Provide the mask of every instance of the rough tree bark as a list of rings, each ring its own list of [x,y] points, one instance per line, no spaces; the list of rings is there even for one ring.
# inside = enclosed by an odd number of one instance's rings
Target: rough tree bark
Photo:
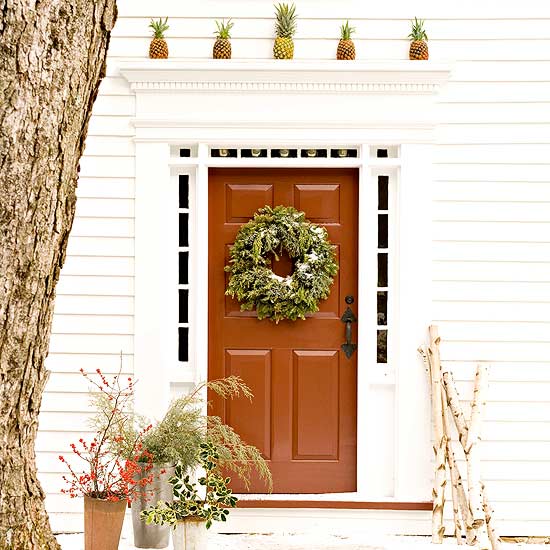
[[[42,394],[48,375],[43,364],[48,350],[56,284],[64,261],[67,242],[75,211],[77,174],[92,107],[105,71],[105,61],[111,31],[116,18],[116,0],[0,0],[0,393],[0,549],[46,550],[59,548],[51,531],[44,505],[44,494],[37,479],[34,446]]]

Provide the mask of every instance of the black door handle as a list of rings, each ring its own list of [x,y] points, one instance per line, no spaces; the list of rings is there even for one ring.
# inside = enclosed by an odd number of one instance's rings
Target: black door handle
[[[341,322],[345,323],[345,343],[341,344],[341,348],[349,360],[357,348],[357,344],[352,343],[352,323],[357,322],[357,318],[356,317],[349,306],[354,302],[353,296],[347,295],[345,300],[348,306],[341,318]]]

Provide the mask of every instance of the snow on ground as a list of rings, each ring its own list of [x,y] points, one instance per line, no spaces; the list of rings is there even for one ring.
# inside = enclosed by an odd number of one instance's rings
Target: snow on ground
[[[441,550],[443,546],[431,544],[429,537],[389,537],[373,536],[366,534],[332,535],[328,534],[250,534],[228,535],[211,533],[209,537],[209,550],[375,550]],[[74,535],[57,535],[63,550],[83,550],[84,546],[82,533]],[[549,549],[548,545],[519,544],[502,544],[502,550],[522,550]],[[453,539],[445,539],[443,550],[463,549],[467,547],[458,547]],[[134,550],[135,548],[129,540],[123,536],[118,550]]]

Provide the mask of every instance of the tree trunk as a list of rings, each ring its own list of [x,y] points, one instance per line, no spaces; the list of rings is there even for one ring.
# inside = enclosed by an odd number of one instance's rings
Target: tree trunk
[[[44,494],[37,479],[34,446],[42,395],[48,376],[44,363],[48,350],[56,284],[64,261],[68,237],[74,217],[78,168],[91,112],[105,68],[105,61],[111,31],[116,18],[116,0],[0,0],[0,271],[2,275],[0,293],[0,549],[46,550],[59,548],[51,531],[44,505]]]

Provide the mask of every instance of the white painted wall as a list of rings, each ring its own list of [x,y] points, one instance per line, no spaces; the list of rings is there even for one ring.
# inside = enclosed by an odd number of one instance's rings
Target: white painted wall
[[[357,29],[356,40],[358,59],[406,59],[410,17],[426,18],[431,59],[453,61],[451,80],[439,101],[435,175],[432,196],[433,315],[444,341],[442,358],[451,362],[465,399],[469,398],[476,360],[491,362],[491,383],[483,448],[485,478],[503,534],[550,535],[550,217],[550,6],[534,1],[503,5],[495,2],[450,4],[432,1],[372,5],[354,1],[300,0],[295,57],[305,59],[333,58],[340,23],[348,17]],[[149,17],[170,16],[168,39],[171,57],[210,57],[215,18],[234,17],[233,58],[269,58],[272,52],[272,0],[204,0],[199,2],[119,0],[120,15],[112,41],[108,72],[94,109],[79,183],[77,214],[58,293],[48,367],[53,372],[43,402],[37,446],[37,460],[55,530],[81,530],[80,503],[72,503],[59,493],[61,465],[56,457],[86,430],[87,388],[77,369],[116,371],[122,349],[125,371],[132,372],[134,344],[134,152],[132,118],[135,111],[134,96],[116,68],[119,62],[143,59],[147,54]]]

